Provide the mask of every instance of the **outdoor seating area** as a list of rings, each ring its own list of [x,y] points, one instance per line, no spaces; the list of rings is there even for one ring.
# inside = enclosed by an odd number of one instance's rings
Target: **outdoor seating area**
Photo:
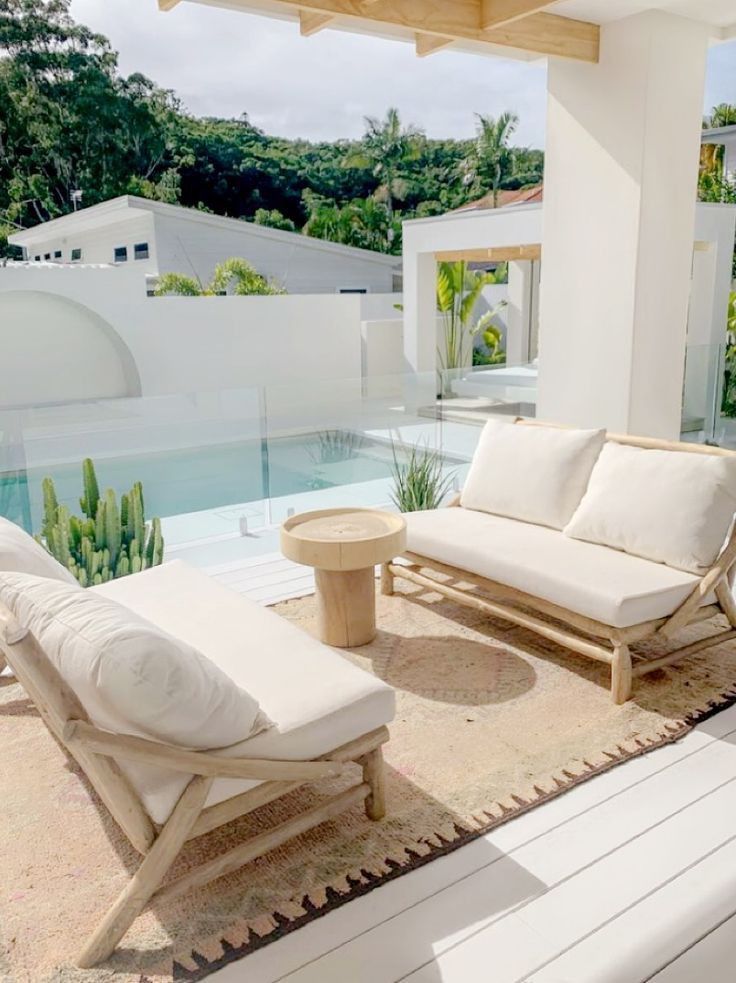
[[[412,853],[424,837],[463,842],[646,749],[679,739],[714,706],[727,700],[736,663],[736,611],[729,579],[736,555],[732,525],[736,507],[736,453],[500,418],[485,425],[463,490],[448,506],[398,515],[372,510],[329,510],[288,518],[281,532],[286,555],[317,569],[316,593],[269,611],[178,560],[85,590],[63,566],[15,524],[0,519],[0,646],[9,670],[95,795],[95,809],[106,811],[140,858],[104,916],[102,900],[89,938],[75,940],[75,965],[87,969],[108,960],[145,911],[171,910],[208,884],[232,876],[257,878],[289,861],[290,842],[361,808],[367,821],[387,824],[371,847],[355,817],[344,830],[322,833],[332,877],[341,877],[342,866]],[[650,480],[653,472],[669,475],[666,510]],[[178,934],[200,921],[189,901],[180,912]],[[448,690],[448,669],[467,691],[456,708]],[[612,703],[601,670],[585,668],[589,659],[610,666]],[[443,763],[450,747],[465,763],[454,776]],[[510,749],[523,726],[527,748],[518,762]],[[697,629],[719,616],[728,626],[703,634]],[[551,690],[568,709],[544,709]],[[467,732],[467,705],[474,706],[475,738]],[[404,771],[415,758],[413,788],[405,786]],[[383,747],[390,741],[391,776],[385,774]],[[549,739],[555,725],[577,738]],[[621,713],[637,678],[631,711]],[[196,860],[181,861],[196,840]],[[527,643],[535,634],[544,641],[541,650]],[[250,835],[235,830],[247,818]]]

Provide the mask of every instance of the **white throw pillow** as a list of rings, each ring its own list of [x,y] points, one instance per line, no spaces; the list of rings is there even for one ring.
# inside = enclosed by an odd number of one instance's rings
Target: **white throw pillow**
[[[30,630],[66,682],[77,695],[93,722],[102,728],[196,749],[215,749],[243,741],[269,725],[256,700],[202,654],[116,602],[75,586],[24,574],[0,573],[0,601],[10,609],[21,625]],[[247,644],[247,625],[243,625],[243,645]]]
[[[29,574],[52,579],[67,583],[78,584],[70,571],[65,568],[23,529],[8,519],[0,517],[0,571],[8,571]]]
[[[495,421],[489,421],[482,432],[461,497],[461,507],[561,529],[567,524],[581,500],[605,438],[604,430],[578,430]]]
[[[564,532],[571,537],[616,548],[635,555],[700,575],[714,563],[726,540],[736,509],[736,458],[678,451],[636,448],[611,441],[606,444],[592,473],[587,493]]]

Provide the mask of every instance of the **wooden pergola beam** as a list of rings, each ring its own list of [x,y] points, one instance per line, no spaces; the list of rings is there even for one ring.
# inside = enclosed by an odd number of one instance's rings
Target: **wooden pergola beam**
[[[353,22],[364,28],[374,26],[378,34],[382,29],[403,30],[410,35],[430,35],[447,41],[474,42],[480,45],[516,49],[540,55],[551,55],[594,63],[598,61],[600,29],[598,25],[542,12],[533,14],[485,31],[481,25],[481,0],[453,0],[449,2],[434,0],[302,0],[298,3],[287,0],[269,0],[269,6],[273,11],[284,10],[300,15],[304,13],[336,18],[347,25]],[[238,0],[222,0],[230,9],[237,8]],[[258,13],[268,13],[268,7],[259,7]],[[241,0],[244,9],[248,9],[247,0]],[[167,4],[173,0],[159,0]]]
[[[541,259],[542,248],[540,244],[525,244],[521,245],[481,248],[474,248],[440,251],[434,253],[437,262],[496,262],[535,261]]]
[[[336,19],[332,15],[303,10],[299,10],[299,14],[300,34],[305,37],[311,36],[317,33],[326,27]]]
[[[176,6],[177,6],[180,0],[158,0],[158,6],[160,11],[167,12],[171,10]]]
[[[415,36],[415,49],[417,57],[425,57],[452,44],[454,39],[440,36],[417,33]]]
[[[551,0],[481,0],[481,28],[485,30],[504,26],[517,22],[534,14],[540,13],[553,6]]]

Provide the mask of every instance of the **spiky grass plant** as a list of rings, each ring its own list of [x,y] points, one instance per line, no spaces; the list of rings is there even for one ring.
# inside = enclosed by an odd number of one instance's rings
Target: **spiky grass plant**
[[[401,512],[409,512],[427,510],[438,508],[451,486],[454,478],[454,472],[447,475],[443,474],[443,461],[439,452],[431,449],[426,445],[413,445],[404,460],[400,461],[392,444],[394,488],[391,499]]]
[[[338,463],[356,458],[367,443],[363,434],[354,431],[336,430],[327,430],[318,433],[312,446],[307,449],[312,462],[319,465]]]

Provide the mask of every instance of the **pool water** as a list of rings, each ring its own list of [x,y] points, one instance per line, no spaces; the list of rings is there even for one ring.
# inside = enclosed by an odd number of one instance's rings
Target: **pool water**
[[[258,440],[97,460],[95,464],[101,491],[111,487],[120,495],[139,479],[143,484],[147,515],[164,517],[391,477],[394,453],[391,444],[350,431],[334,430],[264,441]],[[81,461],[34,468],[0,476],[0,513],[35,533],[39,531],[43,515],[42,480],[48,476],[53,477],[59,501],[78,514],[81,489]]]

